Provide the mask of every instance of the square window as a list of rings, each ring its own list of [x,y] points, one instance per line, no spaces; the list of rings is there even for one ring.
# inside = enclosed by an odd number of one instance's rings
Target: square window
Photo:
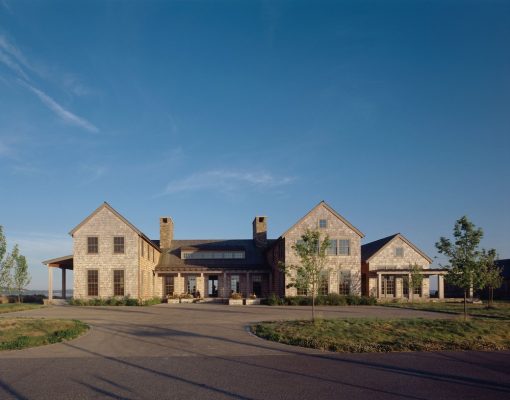
[[[398,257],[403,257],[404,255],[404,251],[403,247],[399,247],[395,248],[395,256]]]
[[[87,250],[88,254],[97,254],[98,252],[98,237],[88,237],[87,240]]]
[[[114,253],[117,254],[124,253],[124,237],[114,237]]]
[[[319,228],[323,229],[327,228],[327,220],[325,219],[320,219],[319,222]]]

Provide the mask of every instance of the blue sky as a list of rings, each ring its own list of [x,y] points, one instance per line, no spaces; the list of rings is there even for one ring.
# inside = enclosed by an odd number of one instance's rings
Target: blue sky
[[[495,247],[502,258],[510,257],[510,151],[510,3],[503,1],[224,1],[130,2],[110,1],[0,1],[0,221],[11,244],[17,242],[28,257],[33,277],[32,288],[46,288],[47,278],[41,260],[71,253],[72,242],[67,233],[105,200],[151,237],[159,237],[158,218],[164,214],[174,217],[176,238],[249,238],[254,215],[268,215],[270,237],[277,237],[323,198],[364,233],[366,242],[400,231],[430,255],[437,256],[433,243],[442,235],[450,235],[455,220],[465,214],[485,230],[484,247]]]

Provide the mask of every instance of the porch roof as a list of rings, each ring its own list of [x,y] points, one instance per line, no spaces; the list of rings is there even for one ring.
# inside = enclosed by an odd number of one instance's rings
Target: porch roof
[[[42,263],[48,267],[57,267],[66,269],[73,270],[74,267],[73,262],[73,255],[67,255],[69,256],[64,256],[52,259],[42,261]]]
[[[390,274],[391,275],[407,275],[412,272],[411,271],[410,269],[385,269],[381,270],[375,270],[369,271],[377,274],[386,275]],[[421,274],[426,275],[445,275],[449,272],[448,271],[447,269],[425,269],[420,271]]]

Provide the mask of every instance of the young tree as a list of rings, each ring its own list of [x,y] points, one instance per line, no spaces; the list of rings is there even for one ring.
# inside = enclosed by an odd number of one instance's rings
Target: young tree
[[[411,301],[412,303],[414,300],[414,289],[422,286],[423,280],[424,279],[421,266],[415,263],[414,265],[409,265],[410,272],[409,281],[409,293]]]
[[[482,228],[478,228],[464,216],[456,221],[453,232],[453,243],[449,238],[442,237],[435,245],[439,253],[444,254],[448,259],[449,265],[445,267],[449,269],[448,273],[446,277],[447,282],[463,289],[464,297],[464,319],[467,320],[467,294],[470,289],[481,289],[484,284],[484,279],[479,258],[480,254],[478,246],[483,236]]]
[[[502,272],[502,268],[498,267],[495,262],[497,258],[497,254],[495,249],[491,249],[487,251],[483,249],[480,255],[480,260],[482,272],[484,280],[484,287],[488,289],[488,308],[492,307],[493,303],[493,294],[494,290],[500,287],[503,281]]]
[[[21,295],[24,288],[31,282],[31,278],[28,269],[28,265],[24,256],[19,253],[18,245],[15,245],[12,254],[13,263],[12,274],[12,285],[16,290],[18,294],[18,303],[22,301]]]
[[[301,262],[297,265],[280,263],[280,267],[290,279],[291,283],[287,286],[303,290],[310,294],[312,298],[312,321],[315,322],[315,302],[318,289],[323,278],[324,273],[328,271],[326,254],[327,250],[330,245],[330,241],[327,235],[321,240],[320,232],[316,230],[308,230],[301,236],[301,240],[292,246],[292,247]]]
[[[2,290],[9,290],[11,283],[11,276],[10,267],[12,263],[10,255],[6,255],[7,249],[7,245],[5,237],[3,233],[3,228],[4,227],[0,226],[0,294]]]

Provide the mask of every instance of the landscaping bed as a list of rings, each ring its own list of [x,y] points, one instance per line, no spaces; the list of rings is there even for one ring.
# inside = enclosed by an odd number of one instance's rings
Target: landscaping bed
[[[373,297],[350,295],[342,295],[331,293],[323,296],[317,296],[315,300],[315,305],[319,306],[326,305],[336,306],[359,305],[377,305],[377,299]],[[263,304],[274,306],[278,305],[301,306],[312,306],[312,296],[288,296],[283,298],[273,295],[271,296],[263,300]]]
[[[416,303],[381,303],[380,305],[392,307],[412,309],[426,311],[441,312],[453,314],[463,314],[464,306],[462,302],[418,302]],[[467,304],[467,310],[469,316],[476,317],[502,319],[506,319],[510,320],[510,302],[495,302],[492,308],[487,308],[487,304]]]
[[[162,303],[162,299],[158,297],[155,297],[151,299],[144,300],[140,300],[135,298],[125,297],[112,297],[110,298],[104,298],[82,299],[74,299],[74,298],[69,301],[69,304],[75,306],[148,306]]]
[[[256,324],[251,327],[252,332],[260,337],[281,343],[324,350],[340,352],[356,352],[436,351],[451,350],[501,350],[510,349],[510,321],[504,321],[477,319],[470,320],[465,322],[461,320],[427,319],[416,318],[387,320],[373,319],[329,319],[319,320],[314,324],[310,321],[282,321],[264,322]]]
[[[24,311],[43,307],[43,305],[41,304],[27,303],[9,303],[7,304],[0,304],[0,314],[13,312]]]
[[[88,329],[87,325],[80,321],[76,320],[42,319],[20,318],[5,318],[0,318],[0,350],[13,350],[61,342],[65,340],[73,339],[81,335]]]

